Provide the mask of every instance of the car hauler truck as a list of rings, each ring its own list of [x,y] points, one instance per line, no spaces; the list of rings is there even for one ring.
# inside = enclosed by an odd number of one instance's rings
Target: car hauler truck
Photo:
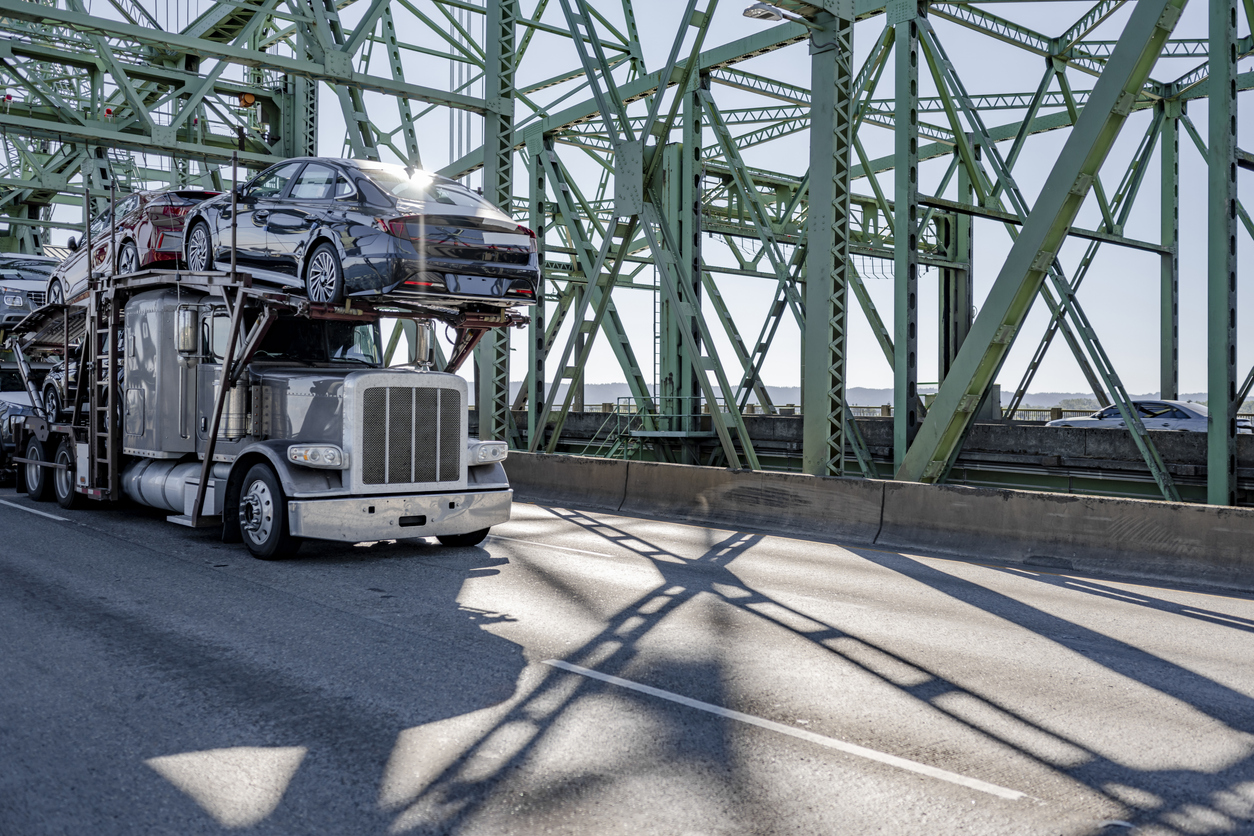
[[[477,545],[490,528],[509,519],[512,495],[503,466],[506,443],[467,437],[467,386],[459,376],[430,368],[430,325],[435,318],[453,326],[459,335],[447,368],[455,370],[487,328],[522,324],[523,316],[509,309],[473,311],[386,308],[379,299],[338,307],[259,287],[243,274],[149,271],[101,280],[83,305],[46,305],[17,325],[9,341],[40,416],[28,416],[14,427],[19,490],[70,509],[86,500],[129,500],[169,512],[168,521],[195,527],[218,526],[225,542],[242,542],[259,559],[290,555],[304,538],[350,542],[435,536],[443,545]],[[25,358],[50,351],[64,357],[65,402],[60,414],[47,414]],[[400,367],[384,367],[379,320],[387,316],[409,322],[416,362]]]

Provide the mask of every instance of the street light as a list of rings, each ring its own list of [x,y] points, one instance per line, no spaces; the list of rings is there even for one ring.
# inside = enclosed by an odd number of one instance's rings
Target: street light
[[[743,11],[743,16],[754,19],[772,21],[779,21],[785,19],[780,10],[764,2],[758,2]]]

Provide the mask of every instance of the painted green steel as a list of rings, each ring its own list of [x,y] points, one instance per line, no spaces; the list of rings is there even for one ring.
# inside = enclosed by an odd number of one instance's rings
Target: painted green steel
[[[38,251],[70,225],[53,208],[79,201],[85,179],[99,211],[110,192],[158,183],[224,186],[218,169],[235,152],[253,170],[282,157],[318,153],[318,112],[339,107],[347,154],[419,164],[431,155],[426,115],[455,111],[459,149],[443,173],[482,179],[485,197],[536,228],[546,279],[528,326],[526,375],[512,407],[526,410],[526,422],[510,413],[508,339],[489,337],[477,352],[481,432],[535,449],[564,449],[563,424],[579,408],[596,346],[611,347],[646,432],[683,430],[690,438],[657,439],[642,455],[691,462],[703,432],[718,439],[713,461],[760,466],[741,416],[753,401],[774,414],[767,378],[783,344],[800,335],[804,470],[820,474],[843,473],[847,455],[865,475],[878,468],[847,415],[846,378],[884,355],[893,369],[895,469],[899,477],[941,481],[962,444],[973,403],[985,397],[1037,294],[1050,317],[1010,403],[1019,409],[1059,333],[1099,402],[1118,405],[1163,497],[1177,490],[1082,307],[1079,293],[1105,244],[1153,253],[1159,262],[1159,377],[1162,396],[1179,395],[1180,123],[1211,168],[1208,378],[1217,420],[1211,436],[1212,501],[1233,501],[1232,413],[1254,381],[1235,387],[1235,222],[1254,235],[1254,223],[1236,198],[1234,165],[1254,166],[1231,132],[1237,92],[1254,88],[1254,73],[1236,73],[1235,59],[1254,54],[1254,37],[1236,37],[1233,3],[1212,7],[1209,37],[1169,38],[1180,0],[1096,0],[1043,32],[1013,5],[925,0],[769,0],[804,21],[739,24],[742,36],[711,46],[713,15],[736,19],[741,5],[688,0],[638,20],[632,0],[456,0],[266,0],[214,5],[197,18],[162,28],[159,6],[145,0],[115,1],[107,15],[89,13],[83,0],[0,0],[0,76],[18,94],[0,118],[0,250]],[[1015,242],[986,299],[973,294],[974,218],[999,220]],[[972,74],[971,38],[1046,59],[1024,84]],[[1044,191],[1030,200],[1017,185],[1029,139],[1050,130],[1070,134]],[[920,426],[919,368],[929,368],[933,346],[917,344],[920,315],[940,320],[936,358],[943,389]],[[810,170],[775,172],[745,160],[770,160],[774,142],[809,131]],[[1140,190],[1158,146],[1160,235],[1140,241],[1130,220],[1147,214]],[[1136,112],[1149,125],[1126,168],[1101,165],[1121,121]],[[810,81],[773,79],[752,57],[781,49],[799,59],[803,43],[810,51]],[[867,319],[880,351],[850,358],[847,347],[849,289]],[[1210,150],[1184,112],[1187,100],[1210,97]],[[743,317],[728,281],[759,281],[763,305]],[[931,20],[965,27],[964,52],[951,61]],[[940,309],[919,311],[919,285],[928,267],[939,270]],[[1169,81],[1149,77],[1159,55],[1203,61]],[[875,278],[894,278],[891,334],[872,298]],[[412,74],[414,56],[463,68],[444,90],[439,73]],[[1065,272],[1056,252],[1064,237],[1087,239],[1079,263]],[[624,293],[652,293],[652,320],[628,318]],[[851,65],[853,28],[875,41],[856,73]],[[641,34],[669,47],[647,68]],[[1082,202],[1098,220],[1090,230],[1069,223]],[[935,89],[919,95],[918,60],[926,59]],[[464,135],[482,125],[484,147],[465,146]],[[879,88],[892,59],[895,90]],[[732,343],[721,357],[709,328]],[[882,154],[884,129],[894,133],[894,152]],[[1118,42],[1104,34],[1126,16]],[[707,419],[681,404],[710,405]]]
[[[894,144],[897,167],[895,171],[894,262],[894,429],[893,435],[894,467],[899,468],[918,431],[920,423],[918,388],[918,238],[919,232],[918,177],[918,129],[917,106],[919,67],[919,22],[916,3],[906,3],[898,18],[889,18],[896,30],[894,48],[894,75],[896,111],[900,116],[895,123]]]
[[[1165,101],[1161,106],[1164,115],[1160,134],[1160,244],[1172,248],[1172,252],[1160,255],[1159,349],[1160,396],[1165,399],[1177,399],[1179,395],[1179,251],[1179,103]]]
[[[1209,64],[1208,145],[1207,331],[1207,379],[1209,419],[1208,444],[1208,503],[1224,505],[1236,505],[1236,413],[1239,405],[1236,401],[1237,274],[1236,270],[1237,252],[1236,226],[1237,218],[1237,126],[1236,55],[1237,9],[1235,0],[1209,0],[1210,60]]]
[[[969,336],[895,477],[902,480],[936,482],[947,472],[980,403],[995,378],[1082,201],[1159,54],[1162,45],[1178,19],[1183,0],[1142,0],[1132,12],[1119,44],[1095,86],[1088,106],[1084,109],[1068,139],[974,323]]]
[[[847,353],[847,313],[850,240],[850,182],[855,98],[853,94],[853,21],[824,12],[815,17],[811,41],[812,102],[811,107],[810,194],[807,233],[805,307],[806,318],[803,333],[803,471],[815,475],[844,475],[847,421],[845,400]]]

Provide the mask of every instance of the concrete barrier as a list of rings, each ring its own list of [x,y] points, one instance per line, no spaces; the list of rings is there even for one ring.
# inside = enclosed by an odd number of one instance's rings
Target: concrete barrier
[[[620,509],[625,513],[666,516],[723,527],[765,529],[779,533],[873,542],[879,527],[883,482],[854,479],[824,478],[776,472],[731,471],[724,469],[643,462],[628,463],[626,496]]]
[[[625,461],[600,458],[523,453],[511,451],[504,465],[517,499],[543,503],[601,510],[619,511],[626,489],[628,465]]]
[[[827,478],[772,472],[731,471],[715,468],[511,452],[506,465],[517,499],[555,505],[684,520],[713,526],[819,538],[896,550],[963,557],[1051,570],[1093,572],[1145,579],[1196,582],[1254,591],[1254,509],[1075,495],[872,480]]]
[[[1153,579],[1184,580],[1254,589],[1254,509],[1022,491],[885,482],[883,524],[876,545],[887,548],[966,556],[979,555],[1001,562],[1055,569],[1099,572]]]

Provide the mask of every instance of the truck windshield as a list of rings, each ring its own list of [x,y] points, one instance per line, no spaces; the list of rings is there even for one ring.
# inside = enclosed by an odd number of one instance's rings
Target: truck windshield
[[[304,363],[340,363],[369,366],[381,365],[377,325],[287,317],[280,317],[271,326],[254,355],[256,360],[291,360]],[[230,320],[224,316],[214,317],[212,350],[217,359],[223,359]]]

